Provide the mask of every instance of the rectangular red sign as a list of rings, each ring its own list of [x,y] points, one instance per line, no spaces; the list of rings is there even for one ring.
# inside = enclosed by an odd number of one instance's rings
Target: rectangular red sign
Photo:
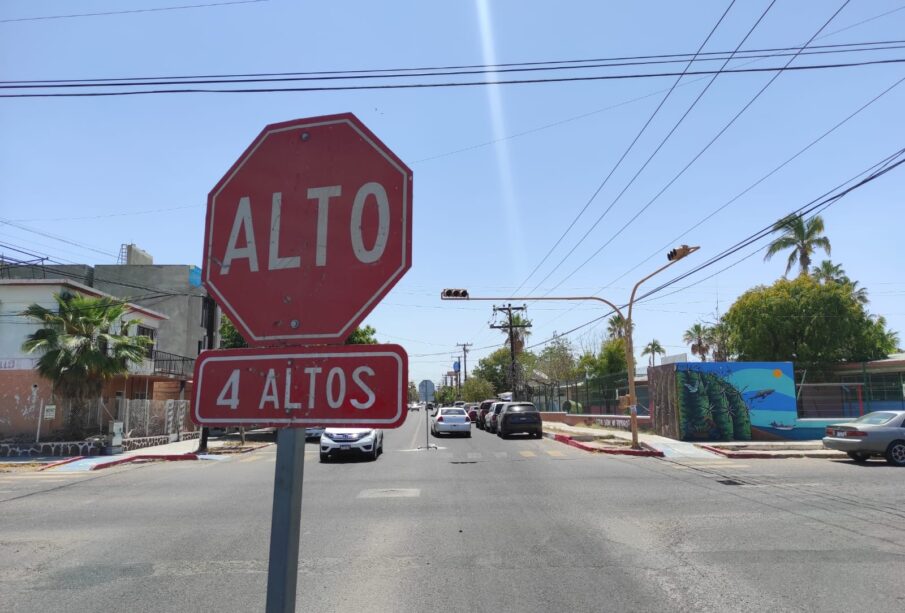
[[[206,426],[232,426],[293,427],[318,426],[396,428],[406,419],[408,383],[407,355],[402,347],[395,345],[349,345],[345,346],[300,347],[217,350],[202,353],[195,363],[192,419],[196,424]]]

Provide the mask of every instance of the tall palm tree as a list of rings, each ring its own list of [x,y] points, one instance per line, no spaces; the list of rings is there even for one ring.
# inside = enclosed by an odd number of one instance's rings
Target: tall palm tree
[[[123,302],[107,297],[90,297],[66,293],[53,295],[58,307],[54,310],[32,303],[22,314],[42,325],[28,337],[22,346],[23,351],[40,353],[36,368],[40,376],[53,382],[53,392],[70,401],[69,427],[73,436],[81,437],[84,424],[84,414],[88,400],[99,397],[105,384],[116,376],[127,375],[130,363],[140,363],[147,355],[147,351],[153,344],[152,340],[143,336],[128,336],[128,330],[139,323],[138,319],[125,320],[129,308]]]
[[[627,328],[625,319],[622,315],[616,314],[608,318],[607,334],[610,339],[621,339],[626,337]]]
[[[517,313],[512,315],[513,340],[516,353],[520,353],[524,348],[526,340],[531,334],[530,328],[532,321],[524,317]],[[509,333],[508,326],[499,328],[502,334],[506,336],[508,342]]]
[[[841,265],[832,263],[830,260],[823,260],[818,266],[814,266],[811,270],[811,275],[819,282],[825,284],[833,282],[840,282],[845,276],[845,272]]]
[[[710,346],[712,357],[714,361],[728,361],[731,353],[729,348],[730,338],[728,325],[722,321],[718,322],[707,328],[707,332],[706,341]]]
[[[655,358],[656,354],[664,355],[665,351],[659,341],[654,339],[646,345],[641,355],[649,355],[649,366],[653,367],[655,364]]]
[[[690,345],[690,349],[693,355],[699,355],[702,362],[706,362],[707,356],[710,351],[710,345],[708,339],[710,335],[710,329],[702,323],[698,322],[685,331],[683,335],[683,342]]]
[[[829,256],[831,252],[831,247],[829,239],[823,235],[824,231],[824,221],[818,214],[806,221],[799,215],[791,215],[777,222],[773,228],[773,233],[782,233],[771,242],[765,255],[764,260],[769,260],[778,253],[787,249],[792,250],[788,258],[785,272],[786,276],[796,263],[800,266],[800,275],[807,275],[811,262],[811,257],[818,248],[823,249]]]

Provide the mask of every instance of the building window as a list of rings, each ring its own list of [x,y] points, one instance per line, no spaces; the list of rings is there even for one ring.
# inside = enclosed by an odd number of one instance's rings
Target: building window
[[[213,326],[215,307],[214,303],[210,298],[204,297],[201,304],[201,326],[206,329],[211,329]]]
[[[148,326],[138,325],[137,327],[136,336],[143,336],[151,339],[153,344],[147,349],[147,356],[149,359],[153,357],[153,352],[156,345],[157,330]]]

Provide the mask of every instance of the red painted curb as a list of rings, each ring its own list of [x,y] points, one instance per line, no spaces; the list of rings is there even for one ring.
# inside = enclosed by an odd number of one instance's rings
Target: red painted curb
[[[54,467],[63,465],[79,460],[83,459],[91,456],[76,456],[48,464],[38,469],[40,471],[46,470]]]
[[[614,455],[624,455],[646,457],[664,457],[663,452],[647,449],[638,450],[632,449],[605,449],[591,446],[574,440],[569,435],[554,434],[553,438],[557,441],[591,453],[602,453]]]
[[[106,463],[98,464],[93,466],[88,470],[97,470],[115,466],[126,463],[143,460],[179,461],[184,460],[198,460],[196,453],[187,453],[185,454],[159,455],[138,455],[120,458]]]

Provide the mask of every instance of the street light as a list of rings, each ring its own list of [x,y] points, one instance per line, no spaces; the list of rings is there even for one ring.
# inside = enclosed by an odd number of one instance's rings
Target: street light
[[[628,374],[628,398],[631,414],[632,448],[639,449],[638,443],[636,393],[634,377],[635,370],[632,315],[634,302],[638,288],[648,280],[692,253],[700,249],[700,246],[689,246],[684,244],[671,250],[667,254],[668,263],[637,282],[633,288],[627,306],[627,316],[624,315],[620,307],[606,299],[596,296],[586,296],[534,297],[530,296],[510,297],[474,297],[470,295],[467,289],[445,289],[441,291],[441,300],[519,301],[594,301],[601,302],[607,305],[625,321],[625,352]]]

